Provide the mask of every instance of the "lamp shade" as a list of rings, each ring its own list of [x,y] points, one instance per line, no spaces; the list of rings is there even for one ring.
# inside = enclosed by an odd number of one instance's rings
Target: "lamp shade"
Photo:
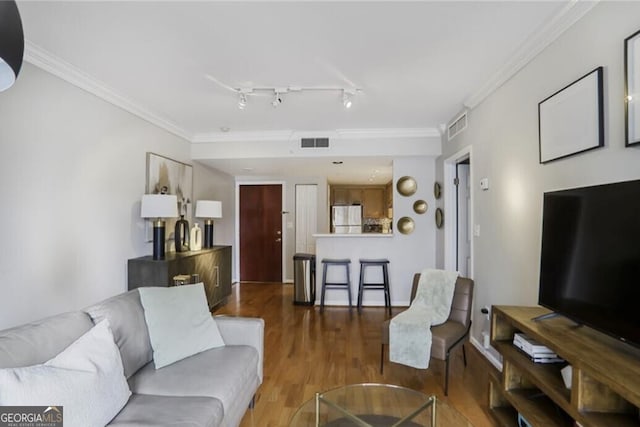
[[[142,195],[141,210],[141,218],[173,218],[178,217],[177,200],[177,195],[148,194]]]
[[[19,73],[22,64],[24,51],[24,37],[22,24],[18,9],[15,1],[0,1],[0,91],[4,91],[13,85]]]
[[[198,200],[196,204],[196,209],[195,216],[198,218],[222,218],[222,213],[221,202],[219,201]]]

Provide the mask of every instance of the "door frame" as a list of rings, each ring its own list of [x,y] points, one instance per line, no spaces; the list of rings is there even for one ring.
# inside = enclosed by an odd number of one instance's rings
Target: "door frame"
[[[471,233],[475,238],[474,205],[474,166],[472,158],[472,147],[469,146],[462,149],[451,156],[444,160],[444,183],[443,187],[444,205],[444,211],[447,217],[452,219],[444,221],[444,266],[445,270],[456,271],[457,247],[457,221],[453,220],[457,217],[457,210],[456,191],[454,183],[456,176],[456,165],[463,160],[469,159],[470,165],[469,173],[470,177],[470,205],[469,209],[470,215],[469,222],[472,228]],[[474,239],[472,238],[470,249],[470,270],[469,275],[472,280],[475,274],[474,261]]]
[[[286,181],[270,180],[265,181],[236,181],[235,190],[235,244],[233,249],[235,269],[238,277],[236,278],[235,282],[240,282],[240,193],[240,186],[245,185],[280,185],[282,190],[282,198],[281,205],[282,212],[286,212]],[[286,246],[288,241],[287,234],[285,213],[281,214],[282,245],[282,253],[281,255],[282,261],[280,282],[284,282],[284,279],[286,263],[285,257],[286,251]]]

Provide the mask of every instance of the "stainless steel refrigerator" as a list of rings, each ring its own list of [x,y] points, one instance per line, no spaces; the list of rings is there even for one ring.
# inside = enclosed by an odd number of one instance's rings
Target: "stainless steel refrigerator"
[[[341,234],[349,234],[362,233],[362,206],[358,205],[354,205],[350,206],[332,206],[332,233]]]

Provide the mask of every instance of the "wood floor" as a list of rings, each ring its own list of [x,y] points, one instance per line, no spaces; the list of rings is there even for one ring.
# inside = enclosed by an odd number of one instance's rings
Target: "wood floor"
[[[296,409],[319,392],[347,384],[362,383],[384,383],[400,385],[438,397],[464,414],[475,427],[486,427],[495,425],[485,411],[487,399],[487,375],[491,366],[470,343],[466,344],[468,364],[464,367],[461,350],[456,350],[452,356],[449,396],[445,398],[443,394],[443,378],[444,362],[432,360],[429,370],[419,370],[385,361],[384,375],[380,375],[380,325],[386,317],[385,309],[376,307],[364,308],[361,313],[344,307],[325,307],[324,313],[320,315],[318,307],[298,306],[292,304],[293,285],[282,284],[243,283],[234,285],[233,292],[226,305],[216,310],[215,314],[261,317],[265,320],[265,347],[264,380],[257,393],[255,409],[247,411],[240,427],[274,427],[287,426]],[[403,309],[394,309],[394,314]]]

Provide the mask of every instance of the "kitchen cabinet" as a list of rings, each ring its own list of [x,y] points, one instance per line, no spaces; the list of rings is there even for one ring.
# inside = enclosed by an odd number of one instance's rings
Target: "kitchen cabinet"
[[[393,187],[391,183],[390,183],[385,186],[385,192],[386,208],[392,208],[393,206]]]
[[[344,186],[332,186],[331,191],[331,205],[348,205],[361,204],[363,197],[362,192],[362,188],[358,187]]]
[[[362,190],[363,198],[362,202],[363,208],[363,216],[366,218],[381,218],[386,217],[385,200],[385,191],[384,187],[367,187]]]
[[[332,185],[330,191],[330,205],[348,205],[361,204],[363,207],[363,218],[381,219],[387,217],[388,208],[392,207],[392,192],[389,198],[390,188],[390,184],[386,186],[378,185],[361,186],[345,185]]]

